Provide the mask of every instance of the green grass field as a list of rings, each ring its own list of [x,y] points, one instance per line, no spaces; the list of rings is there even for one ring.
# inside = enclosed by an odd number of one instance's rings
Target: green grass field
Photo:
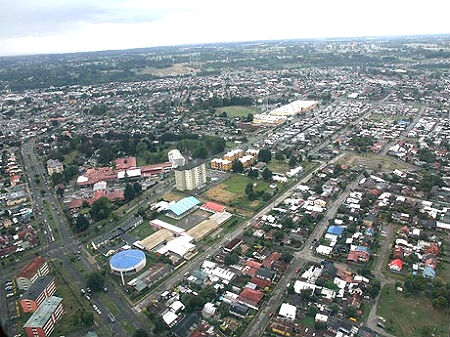
[[[383,288],[378,304],[377,311],[377,315],[382,316],[386,321],[386,327],[387,331],[399,337],[420,337],[424,336],[447,337],[448,333],[450,318],[449,314],[439,310],[434,309],[429,298],[419,295],[406,296],[402,293],[398,292],[392,284]]]
[[[279,173],[283,174],[289,171],[290,169],[289,164],[283,161],[273,160],[272,160],[268,163],[268,167],[271,171],[275,173]]]
[[[152,234],[156,231],[149,223],[148,221],[144,221],[144,222],[132,230],[130,231],[130,235],[134,236],[140,239],[143,239]]]
[[[228,107],[224,107],[216,108],[216,114],[221,114],[226,111],[228,117],[247,117],[248,113],[254,114],[258,112],[248,107],[242,106],[226,106]]]
[[[269,186],[267,182],[255,180],[250,178],[246,176],[238,175],[234,175],[229,178],[222,183],[226,185],[226,190],[235,194],[239,197],[246,197],[245,190],[247,185],[250,183],[257,184],[253,187],[255,191],[265,191],[269,189]]]

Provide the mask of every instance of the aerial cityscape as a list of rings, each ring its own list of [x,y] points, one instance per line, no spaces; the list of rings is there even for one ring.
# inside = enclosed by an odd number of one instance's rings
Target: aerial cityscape
[[[184,44],[170,46],[62,53],[31,52],[11,56],[5,48],[0,60],[0,321],[4,336],[254,337],[265,336],[338,337],[450,337],[450,34],[433,34],[359,37],[357,30],[353,37],[280,39]]]

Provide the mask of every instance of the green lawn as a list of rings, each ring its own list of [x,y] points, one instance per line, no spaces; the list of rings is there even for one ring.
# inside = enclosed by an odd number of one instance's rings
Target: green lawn
[[[71,334],[80,329],[76,313],[84,307],[88,311],[93,311],[87,306],[87,302],[80,298],[81,294],[75,293],[78,289],[74,284],[72,289],[69,284],[70,280],[66,275],[56,272],[55,275],[55,282],[57,286],[56,294],[55,295],[63,298],[64,316],[62,320],[57,323],[54,335],[57,336]],[[59,269],[62,271],[61,267],[54,263],[52,265],[52,269],[56,271]]]
[[[249,183],[256,183],[256,186],[253,187],[255,191],[265,191],[269,189],[268,183],[263,181],[252,179],[246,176],[240,175],[233,175],[223,182],[226,186],[226,190],[230,192],[234,193],[240,197],[246,197],[245,191],[246,187]]]
[[[268,167],[272,172],[277,173],[281,173],[283,174],[290,170],[289,164],[283,161],[273,160],[271,160],[268,165]]]
[[[248,107],[242,106],[226,106],[228,107],[224,107],[216,108],[216,114],[221,114],[226,111],[228,117],[246,117],[249,113],[254,114],[258,113],[258,112]]]
[[[156,231],[149,223],[148,221],[144,221],[144,222],[132,230],[130,231],[130,235],[134,236],[140,239],[143,239],[150,235]]]
[[[438,310],[434,309],[429,298],[419,295],[406,296],[402,293],[398,292],[393,285],[383,287],[377,309],[377,314],[387,320],[385,325],[388,332],[400,337],[420,337],[424,336],[447,337],[450,319],[450,315]]]
[[[79,156],[79,152],[76,150],[74,150],[69,153],[65,155],[64,156],[63,164],[68,165],[72,164]]]
[[[120,315],[120,311],[110,298],[107,293],[106,293],[102,291],[97,293],[97,296],[100,300],[115,317],[116,315],[116,317]]]

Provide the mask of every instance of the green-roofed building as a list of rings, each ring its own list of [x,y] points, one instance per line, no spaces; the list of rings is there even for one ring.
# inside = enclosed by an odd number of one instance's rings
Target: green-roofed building
[[[24,325],[24,328],[26,332],[28,337],[47,337],[52,333],[57,322],[60,320],[64,313],[62,303],[63,299],[55,296],[51,296],[43,301],[42,303]]]

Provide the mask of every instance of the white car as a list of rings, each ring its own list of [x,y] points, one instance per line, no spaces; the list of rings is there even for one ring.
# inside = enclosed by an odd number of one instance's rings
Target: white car
[[[5,296],[8,298],[14,296],[14,293],[9,293]]]
[[[81,293],[84,294],[85,294],[85,292],[84,288],[81,288]]]

